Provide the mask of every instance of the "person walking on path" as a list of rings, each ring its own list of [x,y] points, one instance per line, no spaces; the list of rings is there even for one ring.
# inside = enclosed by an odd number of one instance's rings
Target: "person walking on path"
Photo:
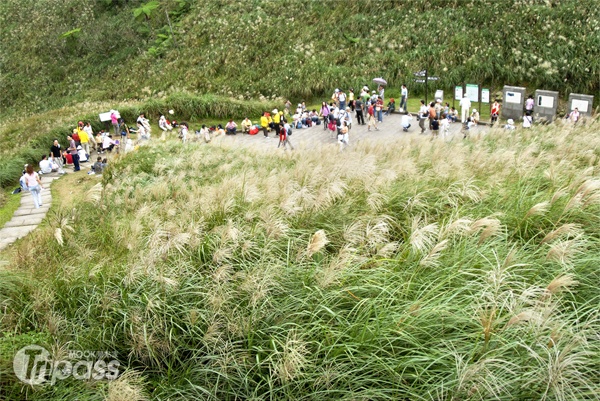
[[[59,169],[58,168],[59,174],[65,174],[65,172],[63,168],[62,155],[61,147],[58,141],[58,139],[54,139],[53,144],[50,149],[51,155],[51,161],[57,165],[58,165]]]
[[[43,188],[41,181],[38,174],[34,170],[33,165],[28,164],[26,168],[25,178],[25,182],[27,189],[31,192],[35,208],[37,209],[41,207],[42,205],[41,191]]]
[[[407,104],[408,92],[407,88],[405,84],[402,85],[401,94],[401,99],[399,107],[401,112],[407,112]]]
[[[73,138],[70,135],[66,137],[69,142],[69,148],[67,149],[72,158],[74,166],[74,171],[80,171],[79,158],[77,147],[77,146]]]
[[[287,130],[285,127],[286,124],[284,122],[280,122],[278,125],[279,127],[278,132],[279,130],[279,139],[278,148],[283,145],[283,149],[286,150],[288,145],[290,146],[291,150],[295,150],[292,144],[289,140],[289,137],[288,132],[290,131],[289,124]]]
[[[349,146],[349,129],[345,121],[343,121],[340,129],[340,133],[338,135],[338,140],[340,147],[340,152],[344,150],[345,147]]]
[[[375,112],[373,104],[369,104],[368,108],[367,123],[368,127],[368,131],[371,131],[371,126],[372,124],[376,131],[380,130],[378,129],[375,117]]]
[[[320,110],[320,114],[323,118],[323,130],[325,130],[327,129],[328,121],[328,117],[330,113],[330,111],[328,106],[326,102],[322,102],[322,106]]]
[[[355,95],[352,87],[349,89],[348,98],[348,103],[353,113],[355,109]]]
[[[425,99],[420,101],[421,104],[419,112],[419,126],[421,129],[421,134],[425,133],[426,128],[425,127],[425,120],[428,120],[429,116],[429,110],[425,103]]]
[[[364,110],[363,103],[361,99],[362,98],[359,98],[355,100],[355,106],[356,114],[357,124],[361,125],[365,125],[363,110]]]
[[[467,96],[467,94],[464,94],[463,98],[460,102],[459,105],[461,108],[461,121],[463,124],[466,123],[471,107],[471,102]]]

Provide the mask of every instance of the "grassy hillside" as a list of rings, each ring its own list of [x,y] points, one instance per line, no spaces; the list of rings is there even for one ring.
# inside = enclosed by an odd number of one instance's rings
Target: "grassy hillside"
[[[114,162],[100,183],[70,203],[68,196],[54,198],[64,202],[50,214],[48,224],[14,247],[9,263],[2,266],[0,285],[0,398],[42,400],[62,399],[97,400],[187,399],[226,400],[246,399],[305,400],[598,399],[599,321],[600,200],[598,120],[584,127],[541,127],[513,132],[497,131],[483,137],[448,143],[412,136],[393,146],[359,146],[338,155],[336,146],[284,154],[265,154],[210,145],[153,144]],[[128,373],[116,382],[59,381],[55,386],[23,388],[10,373],[15,350],[34,341],[63,356],[68,348],[113,351]],[[88,185],[90,178],[70,176],[64,190],[73,191],[73,185]]]
[[[112,101],[118,103],[126,99],[160,98],[174,92],[189,91],[255,99],[274,96],[292,97],[298,100],[329,92],[335,87],[358,86],[381,74],[394,87],[408,80],[412,93],[423,90],[410,82],[411,74],[428,66],[431,72],[443,78],[438,84],[447,89],[464,82],[483,83],[496,89],[505,84],[516,84],[568,92],[597,93],[600,86],[600,11],[593,1],[562,0],[503,1],[465,0],[416,2],[367,0],[353,1],[314,1],[216,0],[197,2],[190,0],[159,0],[147,2],[136,0],[5,0],[0,3],[0,110],[2,115],[22,115],[88,101]],[[172,26],[173,37],[167,19],[167,13]]]

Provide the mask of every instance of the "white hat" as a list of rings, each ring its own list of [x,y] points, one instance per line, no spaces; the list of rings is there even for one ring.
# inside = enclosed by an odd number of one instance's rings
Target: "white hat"
[[[336,94],[337,93],[341,90],[337,88],[335,90]]]
[[[172,115],[174,114],[174,110],[172,108],[170,111],[169,109],[169,114]]]
[[[272,110],[272,113],[277,114],[278,112],[278,111],[276,108]]]
[[[514,124],[514,120],[512,119],[508,119],[507,122],[508,124],[513,125]]]
[[[472,110],[473,114],[474,113],[478,111],[475,109]]]

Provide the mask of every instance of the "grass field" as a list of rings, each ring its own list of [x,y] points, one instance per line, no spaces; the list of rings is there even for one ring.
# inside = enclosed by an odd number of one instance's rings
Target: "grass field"
[[[362,145],[338,154],[336,145],[288,154],[269,154],[211,145],[156,143],[115,160],[98,185],[88,177],[65,177],[52,190],[63,191],[46,224],[12,248],[0,273],[0,385],[2,399],[58,400],[76,397],[81,400],[207,399],[374,400],[598,399],[599,272],[600,201],[598,120],[590,120],[586,126],[546,126],[509,133],[500,130],[465,141],[442,142],[410,135],[393,145]],[[15,350],[34,341],[61,356],[71,349],[106,350],[115,353],[125,374],[117,381],[60,380],[53,386],[23,387],[10,372]],[[77,187],[77,197],[68,196]]]

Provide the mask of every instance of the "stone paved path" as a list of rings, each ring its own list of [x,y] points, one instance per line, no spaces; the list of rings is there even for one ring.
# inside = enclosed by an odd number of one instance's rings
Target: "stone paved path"
[[[43,206],[37,209],[34,207],[33,200],[31,193],[26,191],[21,193],[21,205],[15,212],[12,219],[0,230],[0,250],[2,250],[19,239],[25,236],[36,228],[44,219],[52,203],[52,195],[50,189],[52,182],[60,176],[57,174],[41,175],[41,180],[44,187],[41,193]]]

